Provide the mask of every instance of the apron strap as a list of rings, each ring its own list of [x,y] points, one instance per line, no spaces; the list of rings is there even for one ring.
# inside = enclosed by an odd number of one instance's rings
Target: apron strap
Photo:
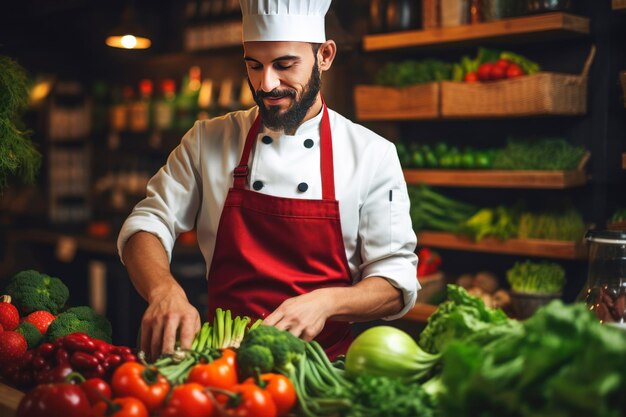
[[[320,128],[320,167],[321,173],[322,195],[323,200],[335,201],[334,173],[332,139],[329,116],[326,104],[322,96],[322,118]],[[259,112],[247,135],[246,140],[239,165],[235,168],[233,173],[234,179],[234,188],[239,189],[245,189],[248,180],[249,168],[248,164],[252,146],[254,143],[260,129],[261,120]]]

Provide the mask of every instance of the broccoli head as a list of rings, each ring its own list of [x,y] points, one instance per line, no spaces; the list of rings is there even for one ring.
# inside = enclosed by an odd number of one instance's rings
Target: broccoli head
[[[36,326],[31,323],[27,322],[23,322],[16,328],[16,332],[20,333],[25,339],[27,343],[28,349],[32,349],[38,346],[42,342],[44,337],[39,331]]]
[[[111,344],[112,330],[110,322],[104,317],[98,314],[88,306],[80,306],[71,308],[60,314],[57,317],[50,325],[46,333],[46,339],[51,342],[60,337],[76,332],[81,332],[86,334],[93,338],[106,341]]]
[[[288,372],[292,369],[295,363],[304,355],[305,349],[305,342],[288,332],[280,330],[272,326],[260,326],[247,334],[238,350],[237,359],[237,364],[242,377],[246,377],[254,375],[258,369],[259,372],[269,372],[272,370]]]
[[[20,311],[21,315],[26,315],[39,310],[44,310],[56,315],[63,307],[69,297],[69,290],[62,281],[58,278],[47,275],[34,270],[25,270],[14,275],[6,288],[5,292],[12,297],[12,299]]]

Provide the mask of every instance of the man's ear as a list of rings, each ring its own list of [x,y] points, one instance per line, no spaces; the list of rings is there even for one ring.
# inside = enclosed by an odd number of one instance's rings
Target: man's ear
[[[320,68],[320,71],[325,71],[329,70],[336,55],[337,49],[336,43],[332,40],[328,40],[319,47],[318,53],[318,60]]]

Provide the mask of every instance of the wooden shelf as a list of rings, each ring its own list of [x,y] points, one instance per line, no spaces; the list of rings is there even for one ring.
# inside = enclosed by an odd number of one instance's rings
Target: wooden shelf
[[[622,169],[626,169],[626,153],[622,153]]]
[[[527,41],[553,39],[559,39],[589,34],[589,18],[559,12],[499,20],[482,23],[452,27],[413,31],[408,31],[371,35],[364,36],[363,47],[365,51],[371,51],[450,44],[468,44],[493,40],[510,42],[516,40]]]
[[[626,11],[626,0],[612,0],[612,9],[615,10],[622,11]]]
[[[422,322],[426,322],[428,319],[434,312],[437,308],[437,306],[426,304],[419,304],[419,303],[414,306],[414,308],[406,313],[407,314],[401,318],[403,319]]]
[[[587,258],[587,246],[582,242],[555,241],[535,239],[511,239],[503,241],[495,238],[485,238],[479,242],[475,242],[466,237],[444,232],[428,231],[418,232],[418,242],[424,246],[449,249],[500,254],[523,255],[558,259],[579,260],[583,260]]]
[[[581,186],[587,183],[587,175],[583,170],[565,171],[516,171],[494,170],[454,170],[432,169],[410,169],[403,171],[407,184],[425,184],[437,186],[464,187],[507,188],[546,189],[563,189]]]

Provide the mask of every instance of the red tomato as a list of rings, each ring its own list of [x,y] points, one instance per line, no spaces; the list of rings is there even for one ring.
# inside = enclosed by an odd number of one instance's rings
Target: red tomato
[[[92,417],[92,412],[91,407],[85,393],[81,390],[79,386],[67,383],[62,383],[58,384],[47,384],[39,385],[25,395],[20,402],[17,412],[17,417]]]
[[[81,389],[84,391],[90,403],[94,405],[99,402],[104,400],[104,398],[111,399],[111,388],[107,382],[100,378],[90,378],[80,384]]]
[[[166,378],[160,374],[155,370],[136,362],[127,362],[116,369],[112,377],[112,387],[116,397],[134,397],[142,401],[150,412],[157,410],[162,404],[170,388],[170,385]]]
[[[223,404],[226,416],[239,417],[276,417],[277,413],[276,406],[268,392],[253,384],[244,384],[235,385],[231,390],[232,394],[229,396],[220,393],[217,398],[219,403]]]
[[[93,417],[148,417],[149,415],[145,405],[137,398],[129,397],[120,397],[122,398],[117,398],[109,402],[99,401],[93,408]]]
[[[175,387],[169,400],[162,411],[160,412],[159,417],[178,417],[182,416],[189,417],[210,417],[214,415],[215,408],[212,400],[205,391],[206,388],[199,384],[195,383],[187,383]]]
[[[292,382],[284,375],[272,373],[267,373],[260,376],[261,384],[257,384],[256,378],[248,378],[243,382],[246,383],[260,385],[262,389],[263,389],[269,393],[276,407],[278,416],[285,416],[291,411],[295,404],[297,399],[296,393]]]
[[[232,349],[229,348],[222,350],[222,357],[217,360],[223,360],[225,361],[234,368],[236,367],[236,352]]]
[[[490,74],[490,80],[500,80],[506,78],[506,68],[499,66],[494,65],[491,69]]]
[[[506,73],[506,69],[510,66],[511,62],[505,59],[498,59],[495,64],[494,66],[501,67]]]
[[[205,387],[211,387],[229,389],[236,385],[238,381],[237,374],[235,368],[228,363],[228,359],[223,357],[210,363],[195,365],[191,370],[186,381],[199,384]]]
[[[479,66],[479,67],[477,71],[477,76],[478,80],[483,81],[489,81],[491,78],[491,72],[494,65],[493,63],[484,63]]]
[[[470,83],[476,82],[478,81],[478,77],[476,73],[477,72],[467,72],[464,77],[464,81]]]
[[[525,75],[525,74],[522,68],[518,65],[514,63],[512,63],[507,69],[506,73],[506,77],[509,78],[513,78]]]

